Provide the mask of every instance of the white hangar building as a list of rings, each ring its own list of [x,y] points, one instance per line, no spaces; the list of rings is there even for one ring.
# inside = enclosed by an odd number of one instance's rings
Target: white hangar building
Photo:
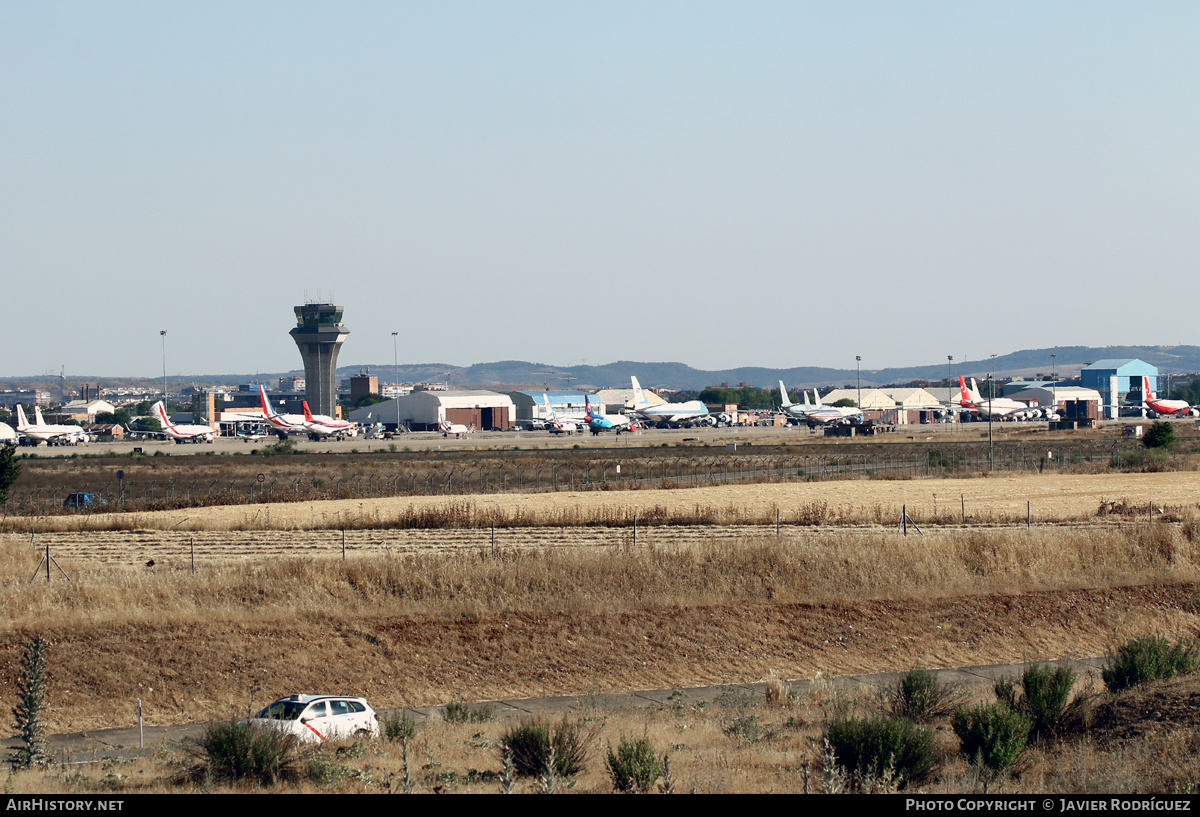
[[[512,399],[506,395],[484,390],[453,390],[449,391],[415,391],[406,395],[355,410],[349,415],[352,421],[362,424],[382,422],[386,428],[394,429],[397,423],[414,431],[436,431],[439,422],[462,424],[474,430],[509,429],[515,424],[516,412]]]

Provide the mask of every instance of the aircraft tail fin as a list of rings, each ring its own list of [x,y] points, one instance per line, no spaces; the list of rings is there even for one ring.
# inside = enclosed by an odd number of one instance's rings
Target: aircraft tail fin
[[[153,409],[164,431],[173,430],[173,426],[165,410],[164,402],[159,401],[154,404]]]
[[[26,427],[29,425],[22,406],[19,402],[16,407],[18,422],[18,428]]]
[[[267,417],[272,417],[276,415],[269,401],[264,384],[260,384],[259,387],[262,409]]]
[[[35,426],[40,427],[46,425],[40,410],[40,407],[35,404],[34,408],[35,420]]]
[[[643,407],[649,404],[649,402],[646,398],[643,390],[636,376],[631,376],[632,388],[633,388],[635,408]]]
[[[1150,388],[1148,376],[1143,376],[1143,401],[1147,400],[1156,399],[1156,394]]]
[[[781,396],[781,407],[787,408],[793,405],[788,396],[786,389],[782,380],[780,380],[779,384]]]
[[[973,404],[972,396],[966,385],[964,376],[960,375],[959,377],[960,385],[960,406],[964,407],[968,407]]]
[[[314,419],[306,400],[302,402],[305,420],[308,422],[313,422]]]
[[[543,395],[543,399],[546,409],[546,420],[552,423],[555,421],[555,413],[549,400],[548,396],[544,391]]]
[[[971,378],[971,397],[977,404],[984,401],[980,392],[975,378]]]
[[[815,403],[814,404],[816,408],[824,407],[817,388],[813,390],[814,399]]]

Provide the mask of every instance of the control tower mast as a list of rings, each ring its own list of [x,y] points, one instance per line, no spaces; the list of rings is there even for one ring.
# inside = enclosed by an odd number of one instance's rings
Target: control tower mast
[[[341,322],[345,307],[322,303],[311,303],[294,307],[297,324],[290,332],[300,351],[304,364],[306,383],[306,399],[313,414],[332,416],[337,402],[336,377],[337,359],[341,344],[350,331]]]

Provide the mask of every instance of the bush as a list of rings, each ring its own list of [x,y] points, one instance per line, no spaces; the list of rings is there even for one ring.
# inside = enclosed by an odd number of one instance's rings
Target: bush
[[[648,738],[635,739],[627,738],[622,733],[615,753],[610,743],[607,753],[606,764],[615,790],[620,792],[647,793],[663,773],[666,760],[665,755],[659,755]]]
[[[495,708],[488,705],[477,705],[473,706],[462,702],[454,702],[446,704],[442,711],[443,720],[453,723],[481,723],[490,721],[495,718]]]
[[[415,736],[416,726],[415,722],[402,712],[394,712],[382,718],[382,733],[386,740],[391,741],[410,740]]]
[[[575,777],[585,770],[590,757],[591,745],[599,731],[599,725],[588,728],[577,722],[572,722],[565,716],[554,726],[540,719],[523,719],[509,727],[501,739],[502,761],[505,748],[509,750],[516,776],[538,777],[546,771],[552,747],[554,750],[554,763],[556,774],[560,777]]]
[[[1033,724],[1027,715],[1013,709],[1002,700],[991,704],[981,703],[969,708],[961,707],[954,712],[952,719],[952,727],[960,742],[962,755],[969,763],[978,761],[993,771],[1002,771],[1014,765],[1025,747]]]
[[[1173,425],[1167,421],[1160,420],[1154,422],[1144,435],[1142,439],[1144,447],[1154,449],[1159,448],[1171,450],[1175,443],[1175,430]]]
[[[14,723],[20,743],[11,753],[9,759],[14,768],[28,768],[34,765],[42,765],[48,761],[47,744],[42,714],[46,701],[45,687],[47,662],[46,657],[47,642],[39,636],[34,636],[28,642],[22,657],[17,687],[17,704],[13,709]]]
[[[1003,679],[994,683],[994,691],[1000,703],[1025,717],[1030,723],[1030,738],[1035,739],[1054,737],[1066,730],[1070,725],[1083,717],[1087,701],[1082,698],[1071,700],[1071,693],[1077,677],[1074,671],[1065,667],[1053,669],[1037,664],[1031,664],[1023,672],[1019,685],[1011,679]]]
[[[886,715],[897,718],[906,718],[917,723],[927,723],[950,715],[965,702],[965,693],[960,685],[940,683],[935,674],[925,669],[914,669],[907,673],[894,684],[884,690],[882,708]]]
[[[209,724],[196,744],[196,754],[200,755],[208,775],[223,780],[249,780],[268,785],[297,777],[298,743],[296,736],[269,729],[259,729],[239,721],[222,721]]]
[[[877,777],[892,772],[900,779],[901,785],[918,784],[926,779],[934,769],[932,735],[928,728],[918,726],[906,719],[889,717],[858,718],[839,716],[827,728],[825,737],[835,752],[840,764],[855,775],[860,781],[867,777]]]
[[[1114,692],[1136,685],[1165,680],[1194,671],[1197,667],[1200,650],[1194,638],[1181,638],[1173,647],[1164,636],[1147,636],[1132,640],[1121,646],[1109,657],[1108,666],[1102,670],[1102,678],[1109,691]]]
[[[1024,713],[1032,720],[1031,736],[1036,739],[1060,734],[1080,706],[1079,702],[1071,702],[1071,695],[1076,679],[1075,671],[1062,666],[1054,670],[1034,663],[1024,671],[1022,678],[1023,695],[1022,702]]]

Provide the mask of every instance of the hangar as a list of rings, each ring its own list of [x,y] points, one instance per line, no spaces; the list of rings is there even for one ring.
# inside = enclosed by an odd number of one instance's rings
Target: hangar
[[[1118,407],[1132,390],[1141,393],[1141,377],[1149,377],[1151,389],[1157,389],[1158,373],[1157,367],[1137,359],[1108,359],[1097,361],[1081,370],[1080,386],[1097,390],[1102,396],[1104,417],[1115,420],[1118,416]]]
[[[397,424],[414,431],[435,431],[439,422],[462,424],[473,430],[508,429],[514,425],[516,412],[512,399],[506,395],[484,390],[452,390],[448,391],[415,391],[406,395],[355,410],[350,415],[351,420],[364,425],[373,422],[382,422],[386,428],[394,429]]]

